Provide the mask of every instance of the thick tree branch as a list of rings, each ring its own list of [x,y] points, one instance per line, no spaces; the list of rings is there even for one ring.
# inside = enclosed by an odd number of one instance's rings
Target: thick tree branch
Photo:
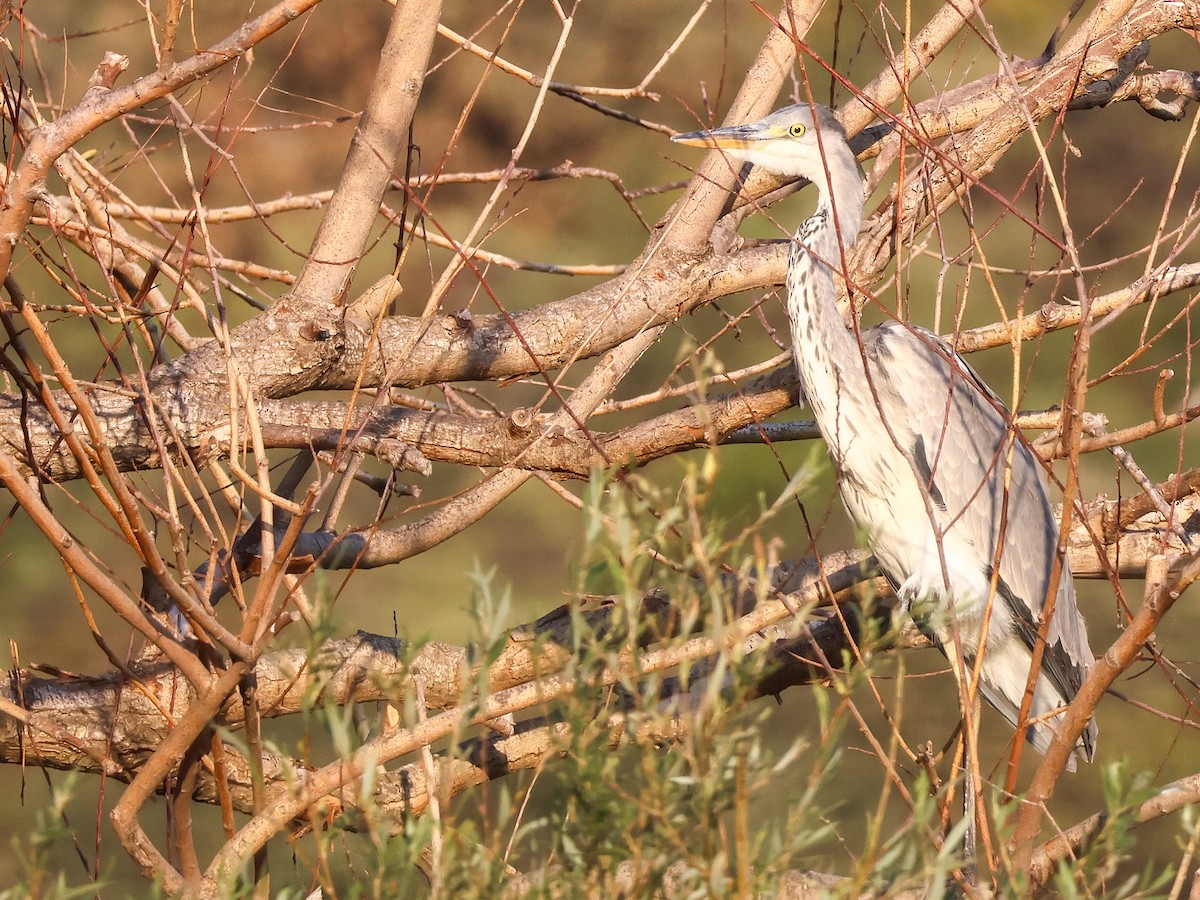
[[[279,448],[354,449],[387,456],[387,441],[401,441],[431,460],[483,466],[519,465],[524,468],[584,477],[610,460],[650,461],[665,455],[730,439],[757,441],[771,433],[758,431],[763,421],[795,405],[798,383],[789,365],[701,405],[663,415],[613,433],[593,432],[586,438],[574,429],[549,432],[546,417],[524,419],[519,409],[504,419],[474,418],[388,406],[354,406],[331,401],[262,400],[259,409],[266,446]],[[466,330],[452,317],[435,320],[413,353],[412,372],[424,364],[435,369],[428,377],[463,380],[528,374],[519,362],[522,352],[503,350],[512,334],[499,316],[480,316]],[[29,409],[19,398],[0,396],[0,441],[7,443],[22,471],[29,471],[29,448],[43,478],[61,481],[81,477],[80,461],[58,438],[58,430],[40,408]],[[119,467],[127,471],[159,467],[158,445],[129,391],[95,387],[90,402],[105,427],[106,443]],[[1079,306],[1052,302],[1020,319],[981,326],[948,336],[964,354],[1010,343],[1015,332],[1026,340],[1080,324]],[[1163,269],[1158,277],[1097,297],[1089,305],[1093,320],[1200,285],[1200,263]],[[227,404],[211,403],[211,387],[204,408],[192,412],[217,417],[191,424],[180,436],[191,435],[187,453],[227,455]],[[564,307],[565,320],[530,314],[526,342],[531,348],[548,350],[536,361],[548,370],[571,360],[555,355],[554,321],[560,324],[587,321]],[[703,263],[668,283],[678,286],[715,277],[722,259],[713,257],[710,270]],[[784,265],[784,251],[770,246],[735,254],[735,258],[773,256],[771,271]],[[369,292],[357,308],[375,308],[386,294],[382,288]],[[1087,441],[1088,451],[1102,449],[1112,437]],[[53,395],[68,414],[74,408],[67,396]],[[595,308],[614,311],[597,295]],[[491,360],[483,362],[488,346],[495,351]],[[731,267],[724,274],[735,278],[739,267]],[[412,320],[392,319],[391,328]],[[1116,439],[1126,442],[1136,436],[1121,434]],[[683,314],[686,302],[670,314]],[[674,301],[689,295],[683,288]]]
[[[385,190],[391,185],[399,152],[407,146],[409,132],[441,14],[441,2],[397,2],[365,108],[354,133],[347,156],[304,265],[290,293],[291,300],[303,304],[312,299],[319,304],[345,303],[358,262],[365,251]]]
[[[28,714],[27,722],[0,717],[0,761],[16,761],[21,751],[21,728],[42,732],[54,739],[29,756],[30,763],[98,772],[113,725],[114,705],[120,696],[119,735],[112,756],[119,767],[136,770],[138,755],[157,745],[165,732],[164,704],[174,704],[177,711],[187,707],[175,671],[161,662],[137,667],[138,686],[122,685],[123,676],[116,674],[93,679],[46,680],[30,673],[20,679],[20,695],[13,694],[17,683],[9,679],[4,692]],[[310,707],[315,693],[319,703],[337,705],[391,701],[411,693],[413,678],[424,677],[427,704],[434,709],[452,709],[481,675],[467,647],[437,642],[426,643],[415,651],[400,640],[360,632],[356,637],[327,641],[316,654],[297,649],[267,652],[257,662],[258,702],[265,719],[291,715]],[[1090,527],[1086,515],[1073,529],[1069,552],[1072,569],[1079,577],[1137,576],[1144,573],[1148,558],[1166,551],[1175,566],[1190,558],[1178,536],[1153,508],[1113,533],[1107,522],[1121,513],[1093,513]],[[532,625],[514,629],[513,637],[488,668],[485,680],[491,691],[502,691],[562,670],[571,658],[569,649],[574,643],[571,616],[560,608]],[[787,616],[787,602],[796,606],[804,597],[802,586],[811,575],[811,562],[781,565],[772,575],[772,591],[792,596],[791,601],[773,600],[761,609],[753,590],[735,590],[729,597],[736,615],[768,616],[761,629]],[[639,622],[645,643],[678,635],[679,612],[662,594],[652,593],[645,598]],[[1178,519],[1191,535],[1200,534],[1200,497],[1172,495]],[[589,630],[601,636],[609,630],[613,602],[587,603],[581,615]],[[857,578],[857,562],[845,557],[826,561],[837,567],[831,582],[846,588]],[[803,666],[780,665],[770,677],[794,684],[805,680]],[[223,710],[223,721],[235,728],[242,720],[239,704]],[[1124,501],[1121,509],[1140,510],[1142,502],[1136,496]],[[57,742],[56,734],[72,733],[82,744]],[[844,646],[827,646],[828,658],[837,659]],[[773,693],[772,681],[763,681],[761,692]],[[775,663],[788,662],[785,644],[776,648],[785,655]],[[1191,472],[1180,481],[1189,486],[1196,480]],[[1105,559],[1099,558],[1097,547],[1104,547]],[[822,641],[827,632],[813,632]]]

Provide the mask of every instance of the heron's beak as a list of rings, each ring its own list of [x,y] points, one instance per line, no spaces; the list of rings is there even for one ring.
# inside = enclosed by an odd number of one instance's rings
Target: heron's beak
[[[747,124],[716,129],[709,131],[697,131],[678,134],[671,137],[671,141],[688,146],[725,149],[751,149],[757,142],[772,137],[756,125]]]

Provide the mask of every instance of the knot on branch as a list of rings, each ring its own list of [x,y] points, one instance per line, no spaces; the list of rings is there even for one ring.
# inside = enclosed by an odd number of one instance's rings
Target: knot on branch
[[[110,51],[106,51],[96,69],[90,77],[83,99],[87,101],[95,98],[101,94],[111,91],[116,81],[129,67],[129,57]]]
[[[1200,100],[1200,72],[1173,70],[1149,71],[1145,61],[1149,54],[1149,41],[1144,41],[1116,61],[1100,60],[1103,77],[1086,86],[1080,96],[1071,102],[1068,108],[1074,110],[1095,108],[1126,100],[1133,100],[1152,116],[1167,121],[1179,121],[1184,117],[1188,100]],[[1094,62],[1088,69],[1094,69]]]
[[[1057,329],[1071,317],[1073,310],[1069,304],[1050,302],[1041,307],[1036,314],[1040,326],[1047,330]]]
[[[1200,100],[1200,72],[1187,72],[1176,70],[1165,70],[1142,75],[1130,80],[1127,96],[1133,97],[1151,116],[1167,121],[1180,121],[1184,116],[1188,100]]]
[[[315,319],[304,323],[299,330],[299,336],[304,340],[310,342],[322,342],[330,340],[334,333],[334,328],[332,324],[325,320]]]
[[[414,446],[402,441],[387,438],[378,440],[374,449],[374,455],[381,461],[395,470],[414,472],[427,477],[432,474],[432,465],[429,459]]]
[[[532,433],[535,420],[534,411],[523,407],[518,407],[509,414],[506,421],[509,432],[515,437],[527,437]]]

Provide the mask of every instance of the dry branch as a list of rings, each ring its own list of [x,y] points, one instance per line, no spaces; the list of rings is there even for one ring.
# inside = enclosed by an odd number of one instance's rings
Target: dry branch
[[[316,5],[320,0],[284,0],[224,39],[183,62],[172,64],[139,78],[123,89],[112,86],[120,68],[106,55],[88,91],[77,106],[53,122],[42,126],[33,136],[5,187],[0,223],[0,275],[8,277],[13,251],[32,216],[34,205],[42,196],[51,167],[66,150],[102,124],[201,79],[245,53]]]
[[[30,671],[17,680],[8,675],[4,693],[26,713],[26,722],[0,718],[0,758],[12,762],[20,757],[22,730],[48,735],[25,748],[31,763],[100,773],[119,699],[119,739],[113,744],[112,762],[125,770],[136,771],[139,757],[159,744],[170,727],[162,712],[170,704],[178,713],[187,708],[190,689],[164,660],[135,665],[136,687],[121,672],[90,678],[46,679]],[[453,709],[480,679],[474,651],[462,646],[433,641],[414,649],[399,639],[361,632],[353,637],[329,640],[316,650],[292,649],[267,651],[256,663],[257,701],[265,719],[298,714],[315,706],[396,702],[412,692],[412,679],[424,678],[426,701],[434,709]],[[1119,533],[1105,539],[1106,526],[1090,527],[1086,517],[1073,528],[1070,552],[1071,567],[1080,577],[1103,577],[1112,570],[1128,576],[1144,573],[1148,558],[1167,550],[1172,568],[1188,558],[1186,549],[1158,512],[1151,509],[1132,521],[1122,521]],[[533,624],[513,629],[511,640],[489,666],[484,681],[492,692],[505,691],[562,670],[571,660],[572,619],[560,609]],[[773,590],[787,595],[761,607],[753,590],[744,587],[730,595],[736,614],[756,617],[738,630],[747,634],[789,617],[788,607],[801,609],[812,600],[812,562],[784,564],[772,576]],[[678,635],[679,611],[659,592],[645,598],[639,627],[657,642]],[[761,694],[773,694],[783,685],[809,682],[814,675],[781,644],[773,658],[772,673],[759,682]],[[582,620],[593,633],[603,636],[616,606],[612,601],[584,602]],[[1200,534],[1200,497],[1194,494],[1170,496],[1190,534]],[[825,561],[836,568],[827,576],[837,589],[847,588],[863,577],[852,557]],[[222,722],[236,728],[243,720],[242,705],[232,702],[221,713]],[[1143,507],[1135,496],[1108,514],[1093,513],[1093,523]],[[826,657],[837,660],[846,644],[827,646]],[[79,744],[58,740],[62,733],[72,734]],[[1097,546],[1106,548],[1104,558],[1097,556]],[[822,640],[838,631],[819,632]],[[792,640],[781,633],[772,640]],[[1191,474],[1183,482],[1193,487]]]

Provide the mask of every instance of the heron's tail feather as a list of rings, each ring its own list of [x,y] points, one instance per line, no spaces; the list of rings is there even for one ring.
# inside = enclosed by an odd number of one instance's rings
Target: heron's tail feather
[[[1016,636],[998,647],[988,647],[981,671],[980,689],[985,699],[1016,728],[1025,689],[1027,674],[1032,661],[1031,653]],[[1045,754],[1057,733],[1063,718],[1063,709],[1071,699],[1063,696],[1050,679],[1043,673],[1037,679],[1029,714],[1030,722],[1026,729],[1026,739],[1040,753]],[[1077,758],[1089,762],[1093,759],[1098,732],[1094,716],[1081,735],[1067,765],[1068,771],[1075,771]]]

